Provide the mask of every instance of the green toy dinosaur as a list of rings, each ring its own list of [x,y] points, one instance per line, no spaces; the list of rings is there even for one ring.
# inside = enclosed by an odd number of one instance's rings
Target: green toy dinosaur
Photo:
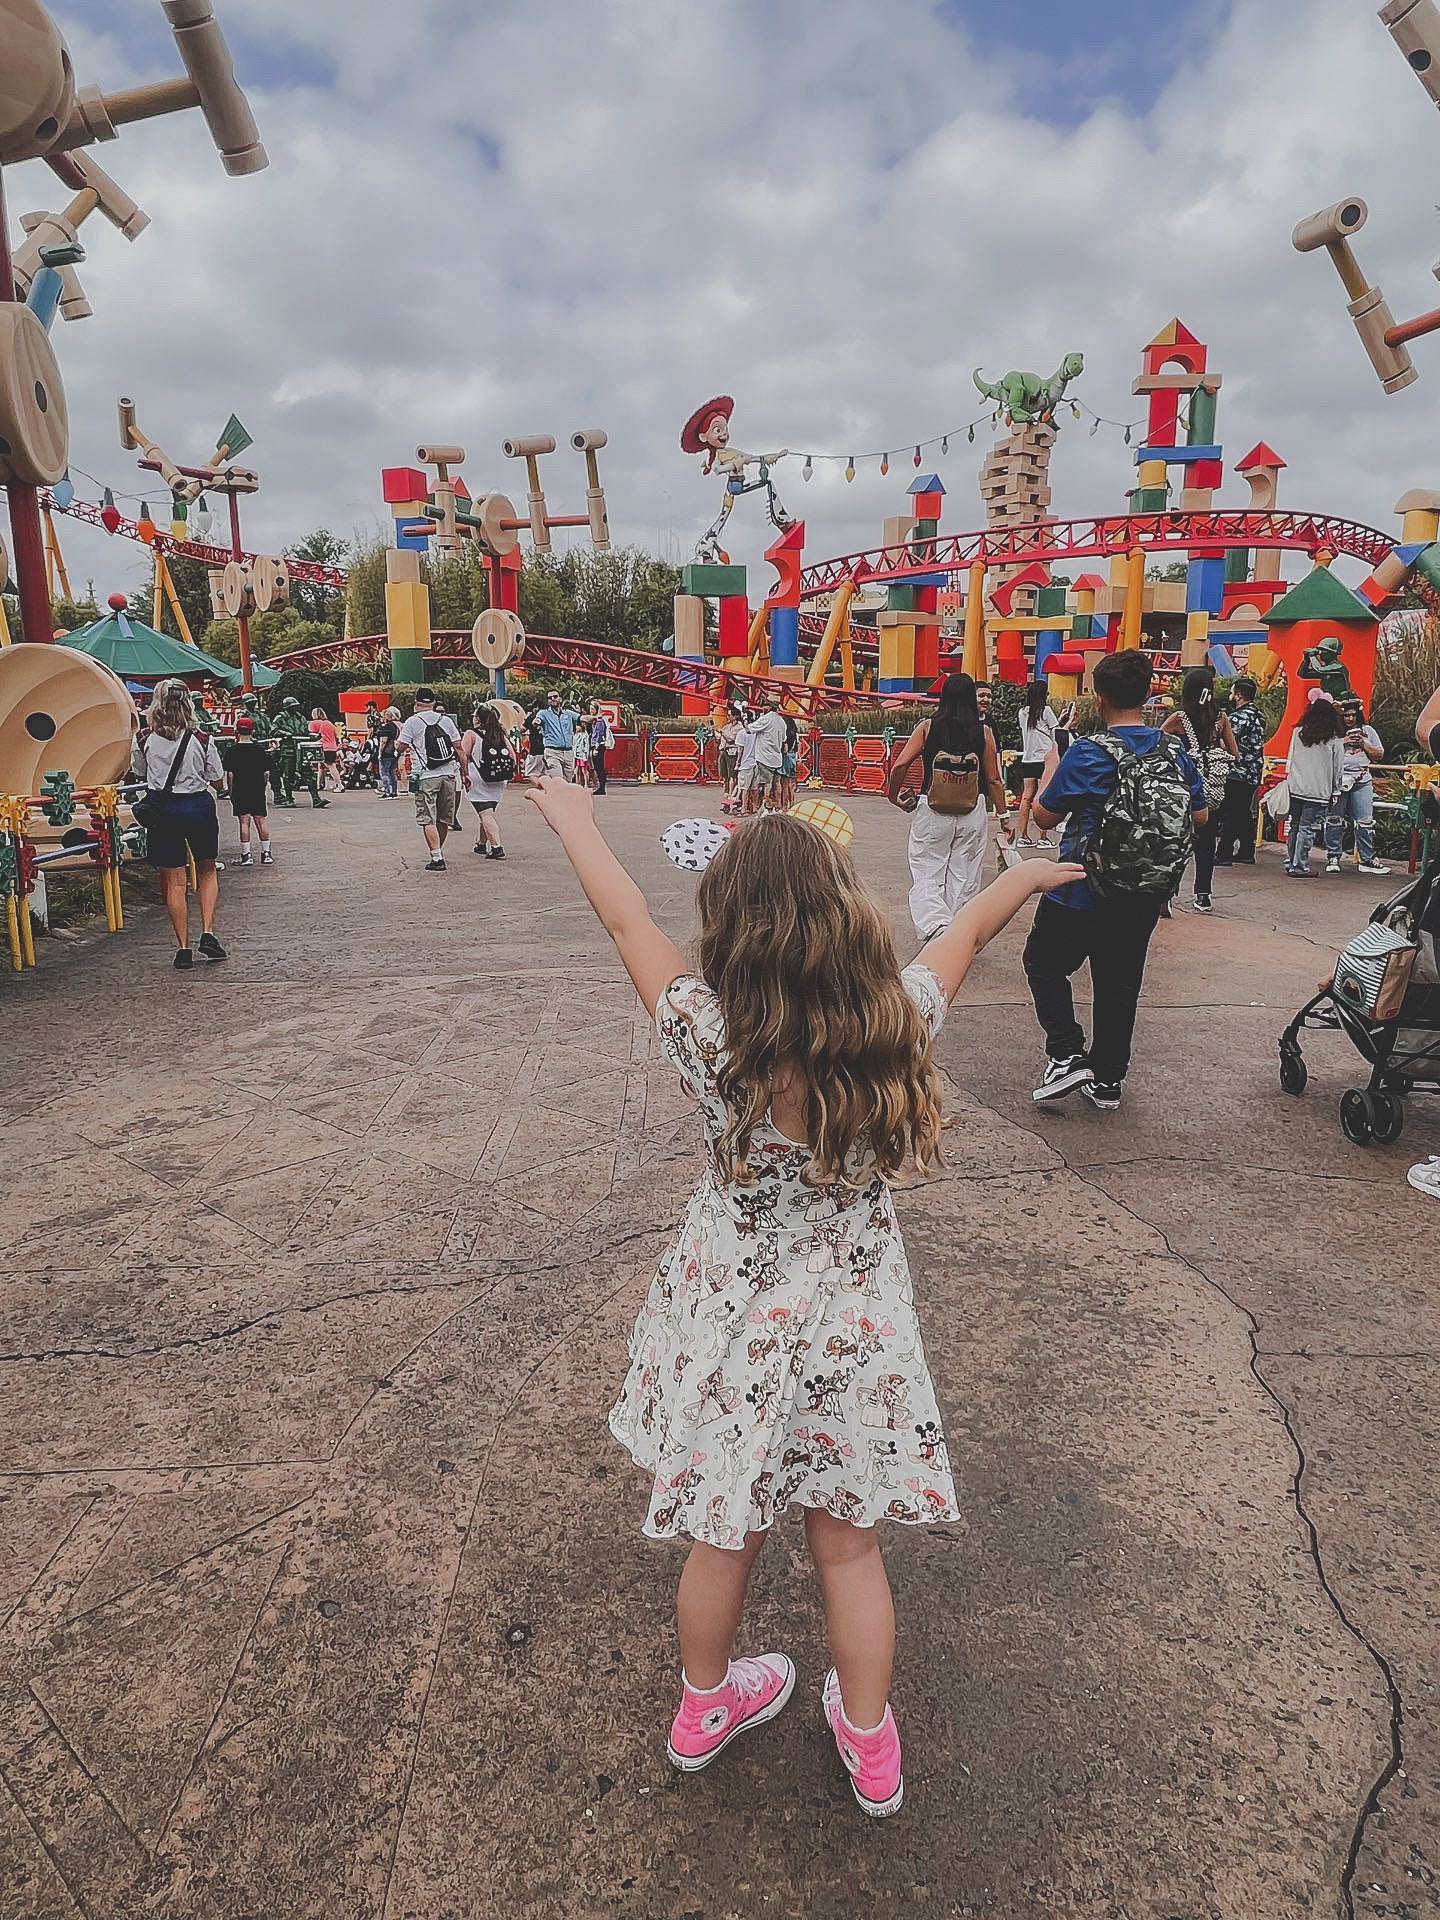
[[[990,384],[981,379],[978,367],[973,374],[974,384],[981,394],[1002,404],[1007,425],[1054,424],[1054,411],[1064,397],[1066,387],[1084,371],[1083,355],[1077,352],[1065,356],[1058,371],[1047,379],[1022,371],[1009,371],[998,384]]]

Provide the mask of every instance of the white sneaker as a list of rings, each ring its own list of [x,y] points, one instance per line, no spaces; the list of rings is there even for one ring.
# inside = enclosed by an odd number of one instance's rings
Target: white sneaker
[[[1432,1155],[1427,1161],[1411,1167],[1407,1173],[1407,1182],[1411,1187],[1436,1199],[1440,1199],[1440,1155]]]
[[[1080,1054],[1063,1059],[1048,1058],[1041,1083],[1032,1091],[1032,1100],[1038,1104],[1061,1098],[1070,1093],[1075,1087],[1087,1085],[1093,1080],[1093,1073]]]
[[[1372,861],[1359,864],[1357,870],[1361,874],[1372,876],[1382,876],[1390,874],[1391,870],[1389,866],[1379,862]]]
[[[1326,874],[1339,874],[1341,870],[1341,865],[1339,859],[1328,859],[1324,870]]]
[[[260,855],[260,864],[269,864],[273,863],[273,853],[269,846],[267,845],[262,847]]]

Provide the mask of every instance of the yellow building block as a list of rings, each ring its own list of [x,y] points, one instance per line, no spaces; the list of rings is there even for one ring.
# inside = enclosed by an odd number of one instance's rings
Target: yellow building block
[[[392,649],[429,651],[431,644],[429,591],[422,582],[388,582],[385,591],[386,619],[388,642]]]
[[[1182,649],[1181,660],[1182,667],[1203,665],[1207,662],[1210,639],[1210,613],[1203,611],[1191,611],[1187,616],[1185,637]]]
[[[1165,487],[1167,483],[1166,463],[1162,460],[1139,462],[1137,473],[1137,484],[1140,489],[1160,489]]]
[[[916,629],[913,624],[885,626],[878,629],[879,653],[879,680],[883,682],[896,680],[913,681],[915,669]]]

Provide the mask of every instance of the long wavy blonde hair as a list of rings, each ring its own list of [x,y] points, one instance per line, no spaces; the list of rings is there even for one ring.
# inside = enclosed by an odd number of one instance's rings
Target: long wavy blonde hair
[[[178,740],[184,732],[199,729],[192,695],[184,682],[178,679],[165,679],[156,684],[147,713],[147,723],[150,730],[169,740]]]
[[[940,1163],[941,1095],[926,1024],[904,988],[887,922],[862,885],[849,854],[805,822],[779,814],[739,826],[704,873],[698,890],[700,974],[717,996],[727,1035],[716,1078],[730,1120],[716,1147],[720,1177],[745,1184],[754,1175],[747,1162],[755,1131],[769,1112],[776,1079],[791,1075],[804,1087],[805,1130],[812,1156],[805,1178],[814,1185],[878,1176],[893,1184],[911,1161],[923,1172]]]

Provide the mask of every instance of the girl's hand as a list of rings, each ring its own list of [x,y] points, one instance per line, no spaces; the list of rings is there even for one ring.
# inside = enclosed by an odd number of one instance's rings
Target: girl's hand
[[[1037,861],[1025,861],[1025,869],[1031,876],[1032,891],[1049,892],[1063,886],[1088,879],[1087,872],[1083,865],[1077,863]]]
[[[567,829],[594,821],[593,799],[589,789],[546,774],[539,778],[524,797],[536,807],[548,825],[562,838]]]

